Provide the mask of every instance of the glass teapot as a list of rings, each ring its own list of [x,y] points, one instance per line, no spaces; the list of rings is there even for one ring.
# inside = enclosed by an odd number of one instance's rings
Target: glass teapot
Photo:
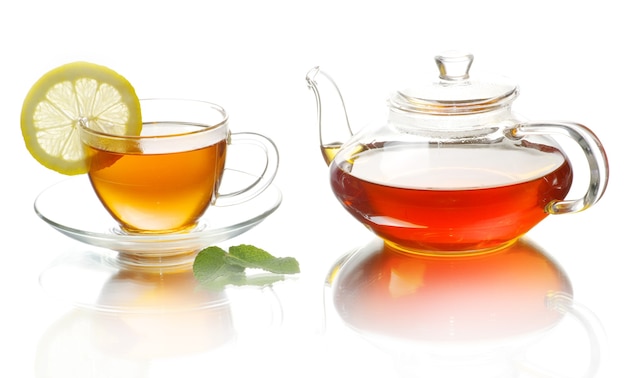
[[[418,87],[401,90],[392,94],[388,101],[389,112],[386,124],[366,128],[353,135],[346,117],[346,125],[328,124],[321,109],[337,104],[345,115],[342,96],[332,78],[316,67],[309,71],[306,78],[309,86],[315,93],[322,151],[330,170],[330,179],[333,192],[347,211],[390,245],[411,252],[440,253],[468,253],[501,247],[512,243],[549,215],[579,212],[593,205],[602,197],[608,182],[608,161],[602,144],[590,129],[580,124],[567,122],[528,122],[520,120],[511,111],[512,104],[519,92],[518,86],[503,78],[484,80],[470,78],[469,70],[474,58],[471,54],[448,53],[435,57],[440,74],[438,79]],[[589,186],[583,197],[576,199],[565,198],[573,184],[573,164],[553,137],[558,135],[569,137],[580,146],[588,163]],[[334,137],[342,132],[347,139],[338,143]]]

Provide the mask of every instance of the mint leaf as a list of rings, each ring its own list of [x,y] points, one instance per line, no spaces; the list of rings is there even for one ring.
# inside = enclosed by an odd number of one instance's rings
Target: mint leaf
[[[280,274],[294,274],[300,272],[299,264],[296,259],[290,257],[282,258],[278,258],[259,248],[249,245],[230,246],[229,252],[225,257],[229,263],[240,266],[244,268],[248,268],[261,269],[270,272]]]
[[[296,259],[291,257],[283,258],[278,258],[259,248],[249,245],[229,247],[229,253],[216,246],[208,247],[199,252],[193,263],[193,274],[202,287],[217,290],[221,290],[227,285],[245,286],[243,285],[266,286],[285,279],[284,274],[294,274],[300,272],[299,264]],[[270,273],[248,276],[244,273],[247,268],[264,270]]]
[[[218,247],[213,246],[206,248],[199,252],[194,261],[193,268],[193,272],[196,279],[201,283],[212,282],[217,280],[220,278],[231,278],[235,275],[243,273],[244,268],[236,265],[228,264],[225,257],[227,252]]]

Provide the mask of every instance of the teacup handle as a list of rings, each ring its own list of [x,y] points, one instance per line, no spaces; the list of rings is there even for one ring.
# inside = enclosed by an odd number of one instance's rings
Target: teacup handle
[[[510,130],[510,133],[513,138],[522,138],[528,135],[563,135],[574,140],[582,149],[589,165],[590,173],[590,182],[586,193],[583,198],[572,200],[556,200],[552,201],[547,205],[545,210],[550,214],[562,214],[582,211],[595,204],[603,195],[608,182],[609,168],[606,153],[601,143],[597,137],[590,129],[583,125],[569,122],[534,122],[532,123],[521,123]]]
[[[273,181],[277,173],[279,162],[279,156],[277,147],[272,140],[260,134],[248,132],[231,133],[228,143],[231,145],[248,145],[260,149],[265,154],[265,163],[262,171],[251,184],[245,187],[231,192],[225,193],[218,192],[215,202],[215,206],[229,206],[239,204],[249,200],[255,197],[264,191]]]

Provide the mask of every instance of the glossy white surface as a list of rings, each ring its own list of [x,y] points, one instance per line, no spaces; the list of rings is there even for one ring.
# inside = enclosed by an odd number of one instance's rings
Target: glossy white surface
[[[0,4],[0,108],[4,134],[0,157],[4,176],[0,189],[4,254],[0,286],[3,314],[0,326],[0,375],[22,377],[130,377],[209,376],[213,371],[228,377],[270,371],[276,376],[392,376],[396,372],[450,366],[449,359],[410,357],[410,363],[397,365],[389,351],[380,349],[344,325],[331,306],[327,306],[328,323],[323,328],[323,284],[329,270],[342,255],[369,242],[373,237],[341,208],[329,188],[327,171],[318,148],[314,96],[307,88],[304,75],[317,64],[331,74],[343,91],[354,128],[359,128],[383,112],[388,92],[412,79],[412,75],[437,74],[433,56],[447,49],[465,49],[476,55],[472,71],[507,75],[520,84],[521,94],[513,109],[530,119],[569,120],[589,125],[603,141],[612,166],[607,193],[596,206],[582,213],[549,217],[527,235],[557,262],[573,286],[574,300],[593,313],[606,332],[600,378],[626,375],[622,356],[626,353],[626,309],[622,304],[625,285],[623,236],[626,150],[623,145],[626,29],[621,8],[615,2],[529,1],[510,4],[497,1],[456,1],[419,4],[413,1],[357,2],[318,1],[148,2],[113,1],[96,3],[66,0],[53,2],[27,1]],[[275,183],[284,195],[280,208],[254,229],[220,245],[247,243],[257,245],[279,256],[297,256],[303,271],[298,278],[277,284],[272,293],[241,290],[233,292],[231,312],[210,311],[199,319],[190,314],[116,317],[79,310],[41,290],[38,276],[60,256],[91,251],[90,247],[63,236],[37,217],[32,208],[35,197],[45,188],[66,178],[35,163],[24,147],[19,128],[22,100],[33,83],[47,70],[76,59],[107,65],[130,79],[140,97],[185,97],[217,102],[230,114],[232,131],[255,131],[273,138],[281,153],[281,165]],[[533,361],[548,361],[575,377],[584,377],[586,350],[581,341],[564,341],[578,335],[556,327],[548,348],[532,350]],[[521,377],[543,376],[525,370]],[[504,369],[501,361],[494,364],[493,371]]]

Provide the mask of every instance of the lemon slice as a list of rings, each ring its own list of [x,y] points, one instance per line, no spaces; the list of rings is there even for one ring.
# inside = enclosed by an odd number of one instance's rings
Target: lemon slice
[[[56,68],[43,75],[31,88],[24,101],[21,116],[21,130],[27,148],[33,157],[43,165],[62,174],[71,175],[86,173],[88,169],[86,152],[80,140],[79,129],[80,122],[87,122],[88,127],[111,134],[128,135],[139,135],[142,126],[140,104],[133,87],[126,79],[114,71],[106,67],[86,62],[74,62]]]

